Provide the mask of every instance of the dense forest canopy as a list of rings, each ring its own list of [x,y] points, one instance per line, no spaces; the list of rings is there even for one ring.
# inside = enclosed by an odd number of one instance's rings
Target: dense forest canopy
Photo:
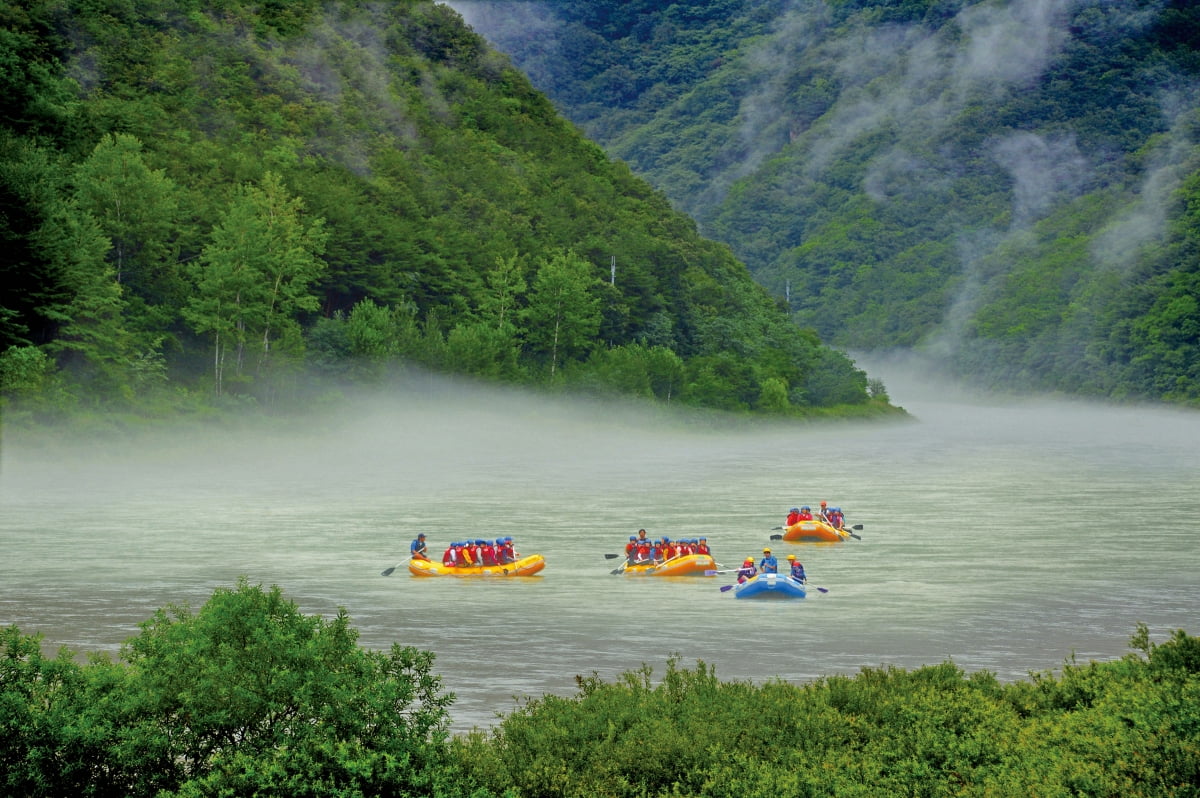
[[[304,615],[277,587],[265,589],[242,580],[233,588],[218,588],[202,607],[172,606],[159,610],[122,647],[119,660],[100,654],[81,665],[65,647],[55,657],[43,653],[40,639],[11,626],[0,629],[0,786],[10,795],[145,798],[230,795],[354,796],[432,796],[462,798],[704,796],[708,798],[850,795],[992,796],[1041,795],[1195,796],[1200,776],[1200,640],[1179,630],[1158,645],[1141,625],[1130,642],[1135,652],[1109,663],[1065,663],[1060,675],[1036,673],[1028,680],[1004,685],[987,671],[969,675],[950,662],[909,671],[893,667],[864,669],[856,676],[830,676],[808,684],[722,682],[703,661],[691,670],[670,659],[657,683],[649,665],[607,683],[595,675],[578,675],[575,697],[546,696],[526,702],[490,729],[451,739],[446,730],[454,696],[444,690],[431,653],[396,644],[387,651],[363,650],[344,610],[329,618]]]
[[[704,233],[728,244],[799,323],[837,345],[859,350],[921,349],[958,373],[998,386],[1062,391],[1082,395],[1200,403],[1200,72],[1200,7],[1188,0],[730,0],[695,5],[668,0],[528,2],[521,0],[453,0],[469,22],[505,52],[589,135],[696,218]]]
[[[834,405],[888,412],[884,389],[811,332],[797,328],[725,246],[705,239],[667,199],[584,137],[508,62],[445,5],[407,0],[378,3],[214,0],[2,1],[0,11],[0,382],[8,413],[49,414],[80,405],[118,406],[146,413],[216,402],[284,403],[322,386],[372,382],[414,365],[485,379],[633,396],[702,407],[798,415]]]

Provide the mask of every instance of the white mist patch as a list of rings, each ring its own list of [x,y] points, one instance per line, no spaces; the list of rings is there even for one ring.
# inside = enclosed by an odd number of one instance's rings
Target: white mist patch
[[[1077,5],[1077,0],[1019,0],[1000,4],[979,4],[967,7],[955,18],[961,28],[966,45],[958,54],[953,70],[962,95],[973,93],[980,87],[991,85],[1001,87],[1033,81],[1041,73],[1052,56],[1060,50],[1067,37],[1066,25],[1069,11]]]
[[[614,490],[635,489],[645,475],[682,468],[704,470],[706,462],[719,462],[730,439],[755,441],[773,433],[754,426],[722,431],[716,422],[683,423],[675,414],[629,402],[572,400],[433,377],[421,377],[347,399],[332,410],[281,419],[231,419],[127,436],[123,439],[92,439],[44,445],[11,434],[3,452],[2,489],[16,496],[27,491],[45,492],[48,501],[87,504],[123,501],[140,494],[149,500],[168,501],[176,492],[209,495],[216,504],[228,497],[262,497],[266,509],[275,503],[373,503],[385,497],[422,496],[448,490],[526,493],[592,484]]]
[[[1136,201],[1130,205],[1097,237],[1092,249],[1093,256],[1107,267],[1124,271],[1132,266],[1141,248],[1162,238],[1166,229],[1168,207],[1172,195],[1190,172],[1189,164],[1197,144],[1188,134],[1190,114],[1178,111],[1179,105],[1175,97],[1167,97],[1162,106],[1173,115],[1171,129],[1158,148],[1149,157],[1149,164]],[[1200,87],[1192,86],[1193,91]]]
[[[1056,138],[1050,138],[1027,132],[1017,132],[992,142],[991,149],[993,159],[1008,172],[1013,181],[1013,201],[1012,228],[1024,228],[1063,200],[1074,198],[1090,181],[1091,173],[1086,160],[1077,148],[1074,136],[1069,134]]]

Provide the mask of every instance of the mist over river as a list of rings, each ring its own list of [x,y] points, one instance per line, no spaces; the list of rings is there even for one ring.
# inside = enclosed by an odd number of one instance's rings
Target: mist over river
[[[968,671],[987,669],[1008,680],[1060,668],[1066,658],[1106,660],[1122,656],[1138,621],[1148,623],[1154,641],[1177,627],[1197,635],[1200,610],[1200,413],[1047,400],[990,398],[949,392],[898,366],[873,368],[913,422],[688,429],[617,406],[581,405],[432,383],[378,397],[299,429],[258,432],[218,428],[72,448],[35,445],[6,433],[0,468],[0,623],[43,634],[47,647],[114,652],[159,606],[200,603],[244,574],[252,583],[277,584],[308,614],[347,610],[365,646],[411,645],[436,652],[435,670],[458,698],[451,708],[455,731],[489,725],[527,696],[574,693],[575,674],[617,675],[646,663],[660,675],[669,655],[711,663],[720,679],[799,681],[886,664],[913,667],[951,660]],[[796,553],[825,592],[797,602],[744,602],[718,590],[729,578],[634,578],[609,574],[628,536],[643,526],[654,536],[707,536],[718,561],[729,567],[760,551],[791,505],[841,505],[863,539],[835,545],[773,543],[776,554]],[[536,578],[490,580],[412,578],[403,567],[387,578],[380,571],[405,559],[410,539],[423,530],[438,553],[452,539],[513,535],[520,553],[541,552],[548,565]]]

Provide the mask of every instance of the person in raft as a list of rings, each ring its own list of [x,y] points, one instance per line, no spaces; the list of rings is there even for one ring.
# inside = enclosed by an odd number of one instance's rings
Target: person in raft
[[[819,515],[821,520],[828,523],[830,520],[830,512],[826,501],[821,501]]]
[[[787,516],[784,527],[785,529],[792,526],[800,521],[800,509],[797,507],[792,507]]]
[[[711,555],[711,551],[708,545],[706,537],[700,537],[698,540],[694,549],[694,554]]]
[[[759,564],[760,571],[765,574],[771,574],[778,573],[778,564],[777,560],[771,552],[771,548],[763,548],[763,556]]]
[[[790,577],[798,582],[802,584],[806,584],[806,575],[802,563],[798,560],[794,554],[790,554],[786,556],[790,564]]]
[[[737,573],[737,581],[740,585],[757,574],[757,570],[752,557],[747,557],[740,568]]]
[[[429,561],[427,554],[428,548],[426,542],[426,535],[420,532],[410,545],[410,558],[413,559]]]
[[[634,564],[647,564],[653,562],[653,542],[647,538],[639,537],[636,542],[636,546],[634,554]]]
[[[495,541],[496,558],[498,563],[502,565],[514,562],[516,559],[515,548],[512,537],[506,537]]]

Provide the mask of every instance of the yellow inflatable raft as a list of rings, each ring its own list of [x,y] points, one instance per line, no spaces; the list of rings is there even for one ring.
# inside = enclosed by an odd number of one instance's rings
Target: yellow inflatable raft
[[[787,527],[782,536],[782,540],[796,542],[842,542],[849,536],[848,530],[840,530],[820,519],[800,521]]]
[[[711,556],[706,554],[694,554],[673,558],[657,564],[644,564],[624,565],[617,570],[621,573],[630,575],[649,576],[705,576],[705,571],[716,569],[717,565]]]
[[[530,576],[540,572],[545,566],[544,558],[539,554],[530,554],[522,557],[512,563],[490,566],[447,567],[440,563],[426,560],[411,560],[408,565],[410,572],[415,576],[429,577],[438,576],[469,577],[497,577]]]

